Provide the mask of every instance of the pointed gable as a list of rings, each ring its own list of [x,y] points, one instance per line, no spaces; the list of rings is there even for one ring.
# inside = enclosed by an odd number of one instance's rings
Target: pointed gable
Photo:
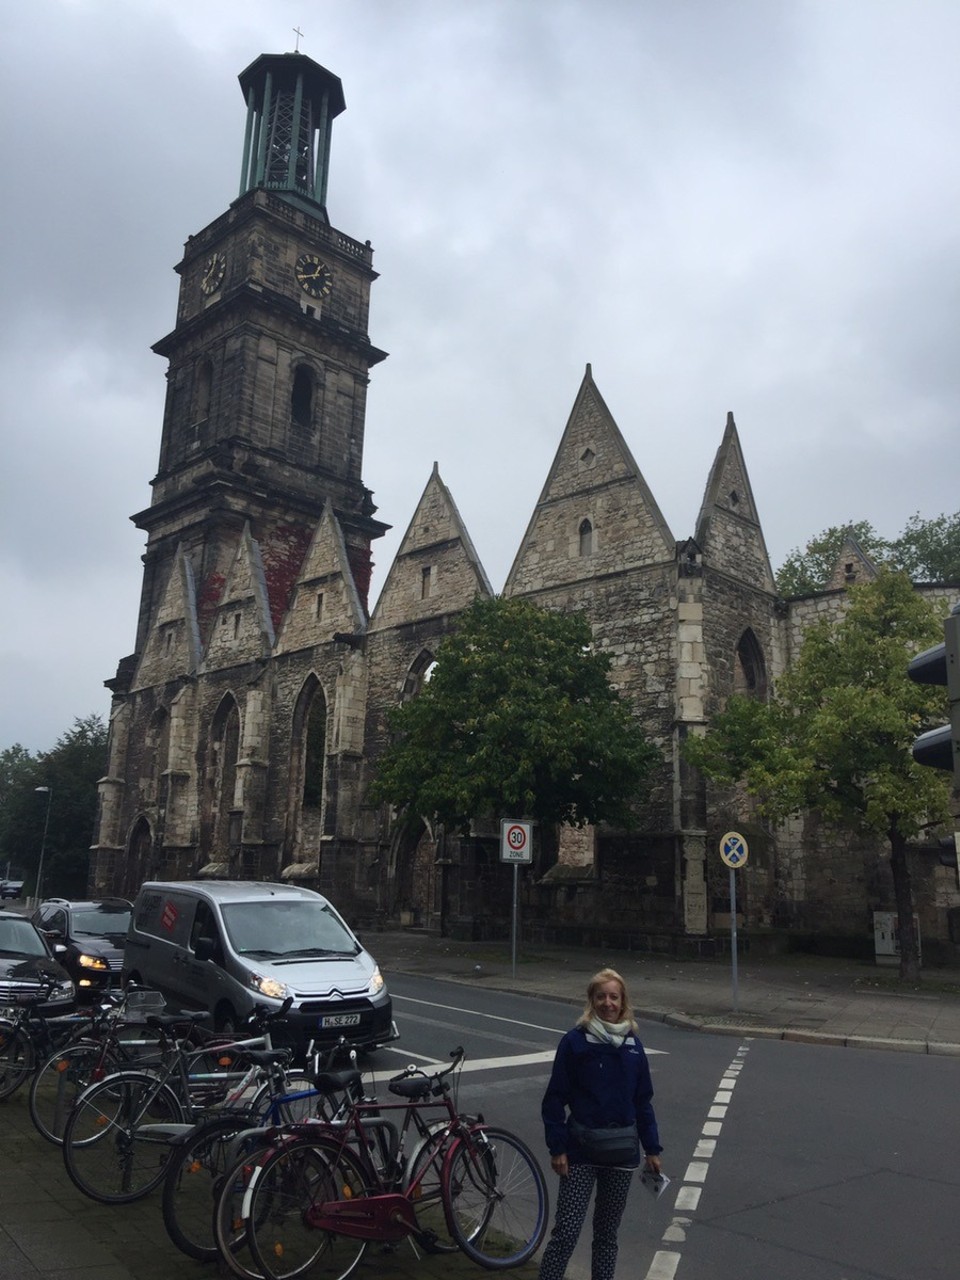
[[[391,626],[465,608],[478,595],[489,596],[493,591],[453,499],[434,462],[433,469],[386,579],[371,619],[370,629]]]
[[[524,594],[593,576],[673,560],[675,543],[668,527],[620,431],[596,387],[589,363],[546,481],[503,589],[506,595]]]
[[[315,530],[295,584],[291,604],[284,617],[279,632],[276,651],[280,653],[292,652],[331,640],[337,634],[357,635],[364,631],[366,618],[353,577],[341,527],[328,501]]]
[[[724,433],[708,479],[697,525],[696,540],[702,550],[705,565],[728,574],[742,582],[767,591],[775,591],[774,579],[732,411],[728,413]]]
[[[166,586],[131,687],[136,690],[195,673],[199,662],[201,650],[197,615],[196,590],[192,566],[181,545],[177,549]]]
[[[832,572],[825,585],[824,590],[842,590],[852,585],[873,581],[879,576],[876,564],[866,553],[851,531],[847,529]]]
[[[208,671],[255,661],[269,655],[273,645],[274,635],[260,550],[246,522],[215,613],[204,657],[204,669]]]

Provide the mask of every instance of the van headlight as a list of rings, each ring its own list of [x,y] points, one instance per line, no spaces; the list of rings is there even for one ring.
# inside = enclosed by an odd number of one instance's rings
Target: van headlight
[[[376,995],[385,987],[385,981],[378,966],[376,966],[370,980],[368,990],[369,995]]]
[[[79,966],[83,968],[87,968],[99,971],[106,971],[109,967],[107,963],[103,958],[89,955],[90,954],[82,953],[77,957]]]
[[[291,994],[287,985],[274,978],[253,973],[250,977],[250,985],[263,995],[273,999],[284,1000]]]

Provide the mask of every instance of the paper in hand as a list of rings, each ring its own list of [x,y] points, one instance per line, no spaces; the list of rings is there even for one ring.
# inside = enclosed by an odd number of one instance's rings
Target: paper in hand
[[[656,1199],[660,1197],[670,1184],[670,1179],[666,1175],[647,1169],[643,1169],[640,1174],[641,1182],[649,1193]]]

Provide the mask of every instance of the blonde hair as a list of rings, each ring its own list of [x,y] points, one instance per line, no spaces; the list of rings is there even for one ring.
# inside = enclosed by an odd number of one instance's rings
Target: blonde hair
[[[627,1021],[634,1032],[638,1030],[630,1003],[625,982],[622,976],[614,969],[607,967],[596,973],[590,980],[587,987],[587,997],[584,1010],[577,1022],[576,1026],[584,1026],[596,1015],[593,1005],[593,998],[598,989],[603,985],[612,981],[620,985],[621,1003],[620,1021]]]

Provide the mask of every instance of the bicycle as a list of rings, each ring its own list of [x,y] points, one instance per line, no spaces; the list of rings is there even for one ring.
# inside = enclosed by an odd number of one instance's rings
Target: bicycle
[[[119,1005],[112,1000],[101,1004],[97,1022],[80,1038],[72,1041],[49,1057],[34,1073],[28,1096],[28,1109],[35,1127],[46,1140],[61,1146],[65,1123],[79,1095],[89,1084],[126,1067],[150,1065],[150,1052],[158,1049],[157,1033],[148,1034],[143,1011],[161,1009],[166,1005],[160,992],[127,988]]]
[[[62,1146],[66,1171],[81,1192],[102,1203],[129,1203],[148,1194],[161,1182],[171,1141],[186,1133],[214,1102],[222,1103],[230,1086],[246,1089],[255,1076],[256,1068],[248,1065],[239,1070],[241,1055],[249,1055],[266,1042],[263,1032],[252,1037],[196,1047],[190,1040],[196,1023],[209,1017],[205,1011],[188,1015],[151,1015],[146,1023],[160,1034],[158,1059],[144,1068],[119,1070],[88,1086],[79,1096],[64,1126]],[[265,1026],[283,1016],[282,1012],[274,1014],[259,1013],[258,1022]]]
[[[121,997],[104,992],[105,999],[95,1010],[45,1017],[36,1011],[49,999],[54,986],[50,985],[8,1011],[0,1020],[0,1101],[10,1097],[31,1077],[37,1066],[54,1052],[82,1036],[95,1034],[107,1010],[113,1008]]]
[[[336,1098],[362,1091],[360,1071],[332,1072],[334,1057],[349,1051],[355,1061],[356,1051],[343,1039],[329,1051],[323,1072],[319,1067],[317,1053],[309,1053],[314,1066],[306,1071],[288,1069],[289,1049],[270,1055],[250,1054],[260,1079],[237,1090],[224,1106],[242,1105],[243,1094],[253,1092],[244,1109],[207,1116],[172,1144],[163,1181],[162,1214],[169,1237],[182,1252],[200,1261],[213,1261],[219,1256],[213,1229],[214,1187],[218,1187],[228,1163],[232,1164],[241,1150],[250,1151],[277,1127],[316,1114],[332,1119],[341,1111],[343,1103]]]
[[[316,1122],[292,1126],[253,1167],[243,1196],[242,1217],[248,1245],[261,1274],[269,1280],[291,1280],[309,1269],[316,1280],[343,1280],[359,1262],[369,1241],[396,1242],[407,1237],[428,1251],[436,1251],[440,1238],[428,1221],[440,1206],[452,1242],[476,1263],[489,1269],[506,1269],[526,1262],[540,1245],[548,1222],[547,1186],[535,1156],[517,1136],[457,1111],[448,1077],[463,1063],[463,1048],[454,1051],[448,1067],[429,1076],[412,1066],[389,1082],[388,1088],[404,1102],[353,1105],[341,1126]],[[381,1167],[371,1154],[369,1128],[394,1129],[398,1154],[411,1124],[422,1137],[408,1160]],[[431,1126],[422,1113],[432,1108],[443,1109],[443,1124]],[[404,1112],[400,1130],[382,1113],[395,1110]]]

